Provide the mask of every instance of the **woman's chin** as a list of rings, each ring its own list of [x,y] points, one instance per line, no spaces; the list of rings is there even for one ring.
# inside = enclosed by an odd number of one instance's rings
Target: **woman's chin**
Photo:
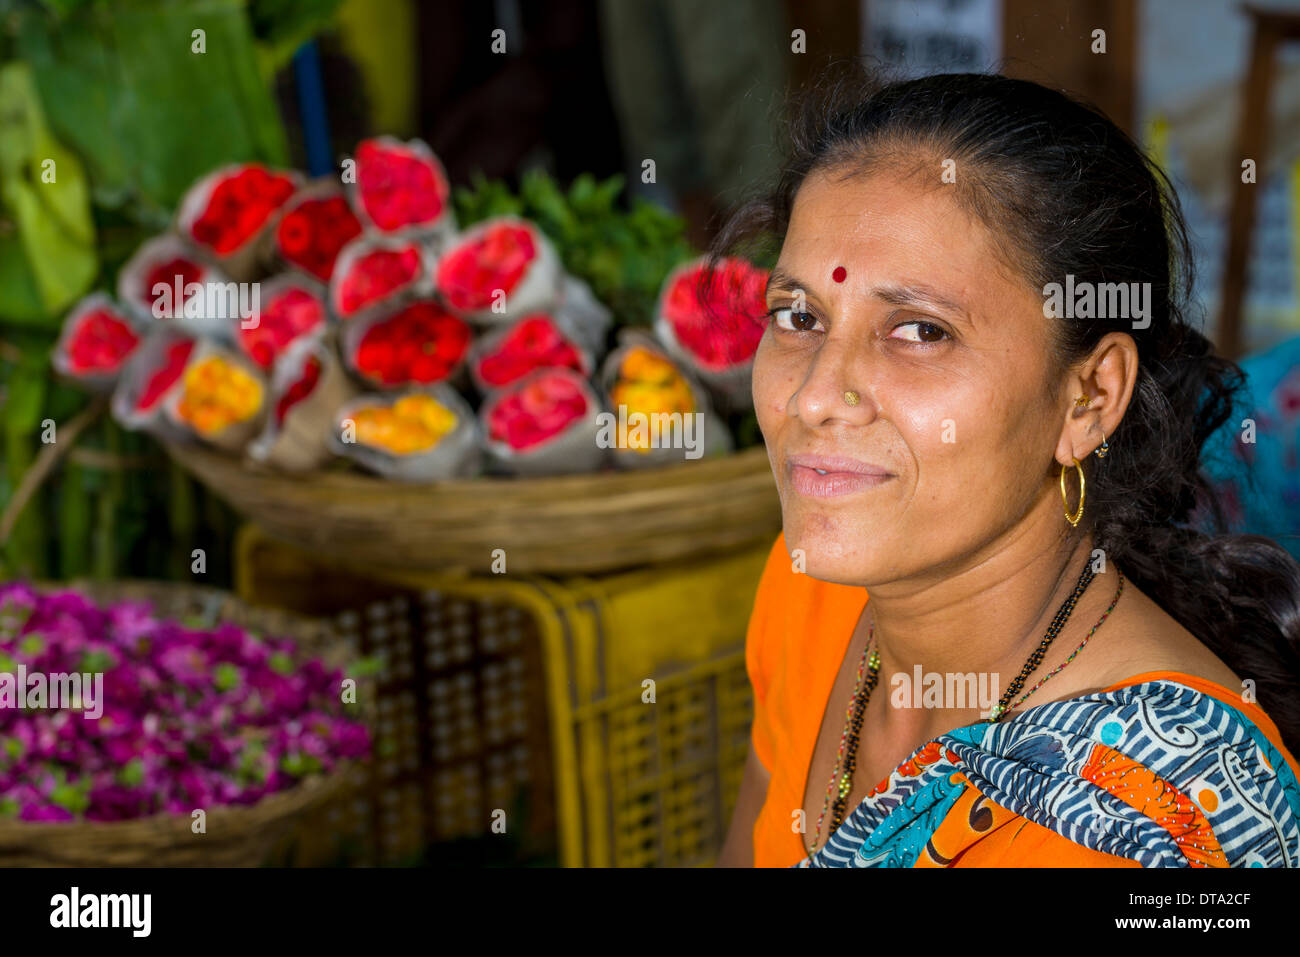
[[[857,584],[868,579],[878,560],[878,549],[871,545],[872,538],[859,529],[839,526],[822,516],[815,516],[808,521],[788,520],[784,523],[785,542],[791,557],[792,570],[825,581],[849,584]]]

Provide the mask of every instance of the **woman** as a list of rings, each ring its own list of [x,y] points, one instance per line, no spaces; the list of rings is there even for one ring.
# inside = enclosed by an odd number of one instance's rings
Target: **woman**
[[[1205,496],[1198,455],[1205,438],[1229,418],[1241,377],[1186,320],[1192,261],[1177,196],[1124,132],[1091,108],[1037,84],[991,75],[939,75],[884,85],[854,69],[823,84],[804,104],[792,129],[793,155],[772,196],[745,205],[718,236],[714,257],[763,232],[782,243],[767,292],[768,324],[754,361],[753,398],[782,503],[784,524],[758,588],[746,654],[756,703],[750,755],[721,865],[777,866],[1300,866],[1297,647],[1300,642],[1300,568],[1279,546],[1257,536],[1206,537],[1185,525]]]

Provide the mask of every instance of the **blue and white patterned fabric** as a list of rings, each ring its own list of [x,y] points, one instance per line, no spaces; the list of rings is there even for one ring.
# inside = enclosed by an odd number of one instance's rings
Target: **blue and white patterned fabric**
[[[1300,784],[1290,763],[1248,716],[1217,698],[1172,680],[1160,679],[1024,710],[996,724],[981,723],[959,728],[926,744],[856,807],[821,850],[795,867],[910,867],[933,846],[930,838],[969,787],[985,800],[1090,849],[1139,862],[1144,867],[1234,866],[1300,867]]]

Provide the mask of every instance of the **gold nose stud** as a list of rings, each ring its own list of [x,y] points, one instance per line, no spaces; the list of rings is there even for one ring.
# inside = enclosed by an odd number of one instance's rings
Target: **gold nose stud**
[[[855,406],[860,403],[859,396],[855,391],[846,391],[844,394],[844,400],[848,406]]]

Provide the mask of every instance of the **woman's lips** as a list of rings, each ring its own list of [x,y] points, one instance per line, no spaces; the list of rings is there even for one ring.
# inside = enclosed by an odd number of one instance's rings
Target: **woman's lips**
[[[849,459],[813,456],[793,456],[787,459],[792,486],[798,493],[814,497],[835,497],[851,494],[883,484],[895,477],[892,473],[872,464]]]

